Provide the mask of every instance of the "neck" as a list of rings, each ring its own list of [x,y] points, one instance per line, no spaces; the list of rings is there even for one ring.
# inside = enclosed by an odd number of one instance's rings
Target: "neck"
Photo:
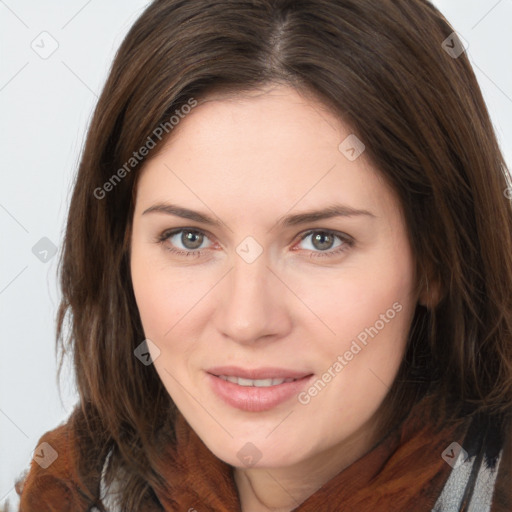
[[[326,483],[369,451],[379,439],[374,426],[370,424],[360,430],[350,438],[345,440],[334,447],[330,447],[310,458],[287,467],[253,468],[234,468],[234,477],[240,500],[242,512],[289,512],[305,501]]]

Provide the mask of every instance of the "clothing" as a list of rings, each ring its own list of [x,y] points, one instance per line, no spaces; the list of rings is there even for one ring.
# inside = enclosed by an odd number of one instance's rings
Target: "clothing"
[[[294,512],[489,512],[512,512],[512,438],[509,426],[502,443],[499,426],[480,416],[468,417],[438,431],[432,428],[430,409],[435,405],[430,399],[423,399],[413,409],[401,425],[389,433],[378,445],[333,478],[302,503],[297,505]],[[176,446],[169,446],[168,455],[169,463],[164,476],[169,488],[157,494],[163,510],[170,512],[196,510],[200,512],[240,512],[240,503],[231,467],[213,455],[190,427],[182,415],[178,414],[176,422]],[[93,512],[94,508],[85,501],[79,490],[78,476],[70,474],[70,464],[74,451],[72,439],[66,424],[43,435],[38,444],[45,441],[57,450],[59,457],[46,471],[33,462],[21,494],[20,512],[46,511]],[[123,486],[120,480],[107,489],[102,481],[98,481],[98,494],[110,512],[119,512],[116,503],[116,488]],[[465,450],[457,461],[457,442]]]

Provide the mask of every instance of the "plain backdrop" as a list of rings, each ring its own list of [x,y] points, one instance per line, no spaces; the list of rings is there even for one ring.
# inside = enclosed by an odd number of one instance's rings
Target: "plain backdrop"
[[[1,157],[0,220],[1,231],[0,258],[0,315],[1,337],[0,378],[0,505],[6,501],[17,506],[14,479],[28,467],[40,436],[66,419],[77,399],[75,384],[68,367],[64,369],[60,396],[56,380],[55,335],[55,317],[60,297],[56,274],[70,194],[87,126],[116,50],[129,28],[148,3],[140,0],[69,0],[65,2],[54,0],[0,0],[0,101],[2,132],[0,153]],[[501,146],[510,167],[512,158],[512,0],[435,0],[435,4],[468,43],[468,52],[493,120]]]

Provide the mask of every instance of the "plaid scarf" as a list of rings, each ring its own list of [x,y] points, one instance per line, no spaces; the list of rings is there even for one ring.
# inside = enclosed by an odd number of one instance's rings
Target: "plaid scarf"
[[[341,472],[293,510],[297,512],[381,511],[406,512],[512,512],[512,488],[510,436],[508,431],[508,446],[504,447],[500,425],[493,423],[485,416],[477,415],[462,420],[437,432],[429,424],[428,408],[434,406],[431,400],[423,399],[400,427],[392,432],[366,455]],[[165,511],[179,511],[196,510],[216,512],[240,512],[240,505],[231,467],[215,457],[189,426],[182,415],[177,420],[177,447],[169,454],[176,462],[164,472],[170,489],[160,491],[158,496]],[[118,512],[113,499],[109,511]],[[108,496],[108,490],[104,486],[101,491]],[[501,479],[497,487],[498,473]],[[503,454],[506,448],[508,457]]]
[[[466,416],[447,426],[434,427],[431,420],[434,401],[424,397],[411,411],[405,420],[367,453],[339,473],[304,501],[293,508],[294,512],[512,512],[512,437],[509,424],[480,415]],[[233,475],[233,467],[218,459],[205,445],[179,412],[176,421],[176,441],[165,454],[165,466],[161,469],[168,487],[154,490],[160,502],[154,509],[169,512],[241,512],[240,503]],[[45,434],[38,443],[49,442],[59,453],[59,458],[46,471],[33,463],[22,492],[20,512],[46,511],[93,512],[99,510],[85,503],[77,489],[79,485],[63,485],[64,476],[69,479],[69,469],[73,452],[73,444],[65,425]],[[108,489],[103,478],[109,461],[107,456],[102,477],[98,485],[98,494],[108,512],[121,512],[117,500],[123,482],[118,479]]]

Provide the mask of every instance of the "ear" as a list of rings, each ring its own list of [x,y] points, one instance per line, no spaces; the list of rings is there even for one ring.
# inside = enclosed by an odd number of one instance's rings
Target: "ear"
[[[422,280],[418,297],[418,303],[428,309],[435,309],[442,298],[442,292],[441,281],[439,276],[433,274],[433,272],[426,272],[422,274]]]

